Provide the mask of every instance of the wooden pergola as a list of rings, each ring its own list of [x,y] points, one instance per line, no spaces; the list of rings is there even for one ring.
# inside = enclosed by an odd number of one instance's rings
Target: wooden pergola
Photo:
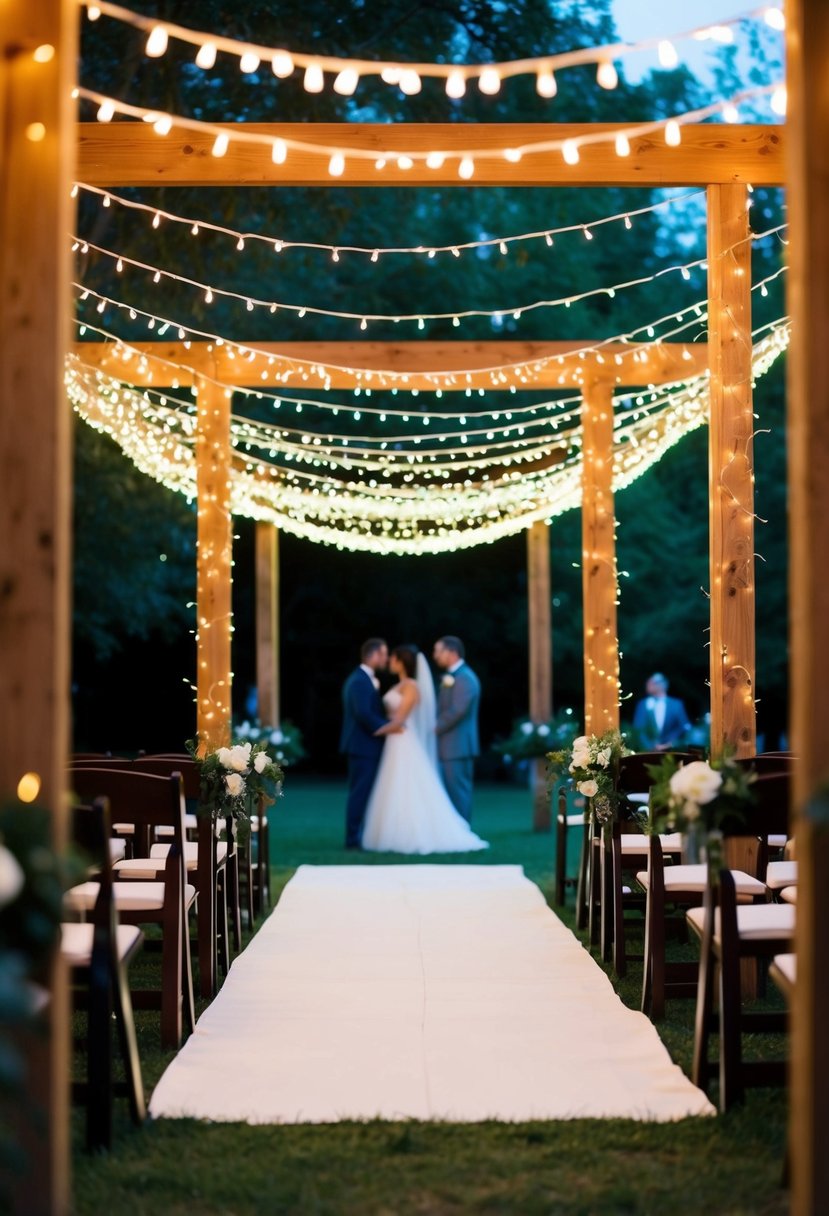
[[[800,880],[797,934],[798,974],[794,1008],[791,1144],[794,1212],[801,1216],[823,1210],[829,1190],[829,1156],[821,1149],[829,1115],[829,974],[823,966],[829,940],[829,815],[820,794],[829,756],[829,592],[821,562],[829,547],[829,424],[829,343],[824,302],[829,275],[829,112],[823,80],[829,52],[829,14],[822,0],[791,0],[788,7],[789,127],[685,126],[681,148],[668,148],[658,135],[631,140],[630,157],[616,157],[611,142],[585,145],[575,167],[547,154],[528,154],[516,165],[495,154],[476,156],[475,178],[464,184],[448,169],[375,172],[370,161],[349,160],[337,185],[637,185],[705,185],[708,193],[712,741],[731,741],[743,755],[754,748],[754,579],[750,287],[747,185],[788,185],[790,189],[790,426],[792,744],[800,756],[795,791]],[[77,9],[73,0],[10,0],[0,11],[2,106],[0,217],[0,504],[13,530],[0,555],[0,788],[12,794],[24,773],[38,774],[42,801],[54,810],[55,844],[66,841],[64,774],[69,743],[70,417],[62,385],[68,343],[70,186],[74,176],[92,185],[330,185],[326,157],[305,152],[276,167],[256,149],[233,141],[225,158],[211,157],[208,139],[190,132],[160,139],[143,124],[75,125],[70,99],[76,55]],[[215,349],[188,359],[198,396],[199,728],[214,743],[228,730],[230,697],[230,403],[223,376],[239,384],[239,365],[229,375]],[[612,395],[618,371],[580,364],[582,398],[586,728],[597,732],[618,723],[618,665],[612,469]],[[34,1081],[48,1119],[18,1211],[31,1215],[68,1212],[66,981],[57,968],[52,978],[51,1033]],[[400,152],[457,147],[467,137],[462,126],[300,126],[304,140]],[[544,524],[529,531],[530,621],[540,657],[549,645],[549,546]],[[275,535],[262,530],[257,542],[260,636],[275,646]],[[494,149],[542,138],[578,138],[596,127],[475,126],[475,146]],[[413,352],[356,346],[339,367],[410,358]],[[545,656],[541,674],[534,665],[533,714],[547,713],[550,663]],[[671,352],[647,379],[671,380]],[[31,52],[44,43],[56,48],[54,58],[37,63]],[[272,354],[301,362],[306,354],[281,344]],[[291,127],[267,126],[269,137],[290,137]],[[316,366],[328,356],[315,343],[308,361]],[[490,366],[491,350],[470,368]],[[420,369],[427,344],[416,344]],[[148,362],[165,344],[147,348]]]

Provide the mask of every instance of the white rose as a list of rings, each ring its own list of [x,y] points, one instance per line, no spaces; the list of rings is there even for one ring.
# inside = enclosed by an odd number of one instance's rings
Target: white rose
[[[573,742],[573,750],[581,750],[585,751],[589,749],[589,738],[586,736],[578,736]]]
[[[249,742],[242,744],[238,744],[229,749],[229,763],[224,766],[240,773],[248,769],[250,764],[251,744]]]
[[[257,754],[254,761],[254,767],[256,772],[261,774],[267,766],[269,762],[269,758],[266,752],[262,751]]]
[[[598,763],[604,768],[608,767],[611,759],[612,753],[610,748],[606,748],[598,752],[597,757]]]
[[[704,805],[712,801],[720,791],[723,779],[721,773],[712,769],[706,761],[693,761],[680,767],[670,780],[671,793],[679,800]]]
[[[520,728],[523,735],[529,735],[533,733],[533,724],[530,722],[523,722]]]
[[[591,761],[589,751],[581,749],[574,748],[572,755],[572,762],[577,767],[587,767]]]
[[[598,792],[598,785],[596,781],[591,779],[577,784],[577,791],[587,797],[594,797]]]
[[[20,893],[23,887],[25,879],[24,873],[14,855],[5,847],[0,844],[0,908],[14,901]]]
[[[271,733],[270,738],[270,742],[274,744],[278,744],[284,742],[284,736],[281,730],[277,729]]]
[[[229,769],[232,767],[231,756],[231,749],[227,747],[223,747],[218,749],[216,754],[219,762],[224,768]]]
[[[548,725],[542,722],[537,728],[537,732],[539,736],[544,737],[548,736],[550,733],[550,729]]]
[[[245,788],[245,783],[241,775],[237,772],[233,772],[228,774],[225,778],[226,787],[229,795],[235,798],[244,794]]]
[[[455,682],[455,678],[450,674],[445,674],[441,682],[443,687],[447,688],[451,688]]]

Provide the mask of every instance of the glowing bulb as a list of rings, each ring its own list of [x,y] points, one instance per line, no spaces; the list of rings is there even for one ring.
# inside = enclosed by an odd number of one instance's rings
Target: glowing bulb
[[[413,168],[414,162],[412,158],[406,155],[402,155],[397,158],[397,164],[398,168],[404,171],[408,171]]]
[[[550,99],[556,96],[557,92],[557,83],[553,71],[548,67],[544,67],[538,71],[536,79],[536,89],[539,96],[546,99]]]
[[[770,106],[773,112],[780,116],[785,116],[787,111],[787,90],[785,86],[777,86],[771,95]],[[781,10],[774,10],[773,11],[778,12]]]
[[[25,130],[26,138],[32,142],[40,142],[45,138],[46,130],[45,125],[40,122],[35,122],[27,125]]]
[[[448,97],[452,99],[460,99],[465,95],[466,89],[466,81],[463,73],[457,70],[450,72],[446,80],[445,90]]]
[[[303,82],[305,90],[310,93],[320,93],[324,87],[324,77],[322,69],[319,63],[311,63],[306,68]]]
[[[229,135],[225,132],[219,132],[216,137],[211,151],[213,156],[219,158],[223,157],[226,153],[229,145]]]
[[[458,174],[460,178],[467,180],[473,176],[475,169],[474,162],[471,157],[463,157],[460,162],[458,169]]]
[[[153,128],[156,133],[163,136],[167,135],[172,128],[172,118],[168,115],[161,115],[153,122]]]
[[[679,60],[679,56],[673,43],[667,39],[662,39],[658,45],[658,57],[660,65],[667,69],[675,68],[678,64]]]
[[[403,93],[407,95],[417,95],[421,90],[422,85],[420,75],[413,69],[404,69],[400,74],[398,86]]]
[[[195,57],[195,62],[198,67],[205,70],[211,69],[215,65],[217,54],[217,49],[216,44],[208,41],[201,45]]]
[[[260,64],[260,58],[254,51],[246,51],[240,58],[239,66],[240,70],[243,74],[251,74],[256,72]]]
[[[445,161],[445,154],[438,152],[430,152],[426,158],[426,165],[429,169],[436,170],[441,168]]]
[[[400,77],[400,68],[390,65],[386,65],[381,71],[381,80],[385,83],[393,86],[398,84]]]
[[[739,123],[739,112],[737,106],[732,103],[727,103],[723,106],[722,113],[724,121],[728,123]]]
[[[630,143],[628,138],[623,132],[616,135],[615,144],[615,148],[616,154],[620,157],[627,157],[630,153]]]
[[[102,123],[107,123],[111,121],[115,112],[115,107],[112,99],[104,99],[101,103],[97,112],[97,120]]]
[[[610,60],[603,60],[598,65],[596,79],[599,86],[607,90],[611,90],[616,88],[618,84],[618,75],[614,65]]]
[[[518,149],[508,148],[504,150],[504,158],[511,163],[519,163],[522,158],[522,152]]]
[[[494,95],[499,92],[501,83],[500,76],[497,70],[493,67],[487,67],[482,70],[478,80],[478,86],[480,91],[486,95]]]
[[[773,29],[780,31],[785,30],[786,23],[784,13],[781,9],[770,7],[765,11],[764,16],[765,22]]]
[[[145,50],[145,54],[149,57],[159,57],[163,56],[167,49],[168,43],[168,34],[166,28],[161,25],[156,25],[151,30],[146,43]]]
[[[20,801],[26,803],[30,803],[34,802],[40,792],[41,786],[41,780],[38,774],[33,772],[27,772],[20,779],[17,786],[17,796]]]
[[[353,95],[357,87],[359,80],[359,76],[355,69],[351,68],[345,68],[339,72],[335,78],[333,85],[334,92],[344,96],[349,96]]]
[[[97,21],[101,15],[101,10],[99,6],[94,4],[90,4],[87,9],[87,16],[90,21]]]
[[[273,163],[278,165],[284,163],[286,159],[288,150],[284,140],[279,139],[275,139],[272,146],[272,159]]]
[[[45,43],[38,46],[33,53],[33,58],[35,62],[42,64],[50,62],[54,58],[55,52],[55,46]]]
[[[575,140],[565,140],[562,146],[562,155],[565,163],[572,165],[578,164],[580,159],[578,144]]]
[[[276,51],[273,57],[271,63],[273,74],[278,78],[282,79],[291,75],[294,70],[294,63],[290,53],[283,51]]]
[[[665,128],[665,141],[667,145],[675,147],[681,143],[681,130],[680,125],[676,120],[672,119],[667,122]]]
[[[342,176],[345,166],[345,157],[340,153],[336,153],[331,156],[328,167],[328,171],[331,176],[337,177]]]

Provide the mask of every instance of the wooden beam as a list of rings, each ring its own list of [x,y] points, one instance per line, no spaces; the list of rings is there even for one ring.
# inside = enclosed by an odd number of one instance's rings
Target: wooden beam
[[[276,727],[280,722],[280,645],[279,622],[279,533],[275,525],[257,520],[255,529],[256,637],[256,664],[258,715],[261,723]]]
[[[788,0],[786,9],[790,140],[788,165],[790,226],[788,308],[792,318],[792,341],[788,359],[788,428],[790,555],[791,744],[800,758],[794,772],[795,829],[799,879],[796,936],[797,976],[792,1006],[792,1040],[790,1150],[793,1216],[813,1216],[825,1210],[829,1191],[829,1154],[826,1150],[826,1130],[829,1125],[829,914],[829,814],[825,792],[829,778],[829,585],[826,568],[829,540],[829,318],[826,303],[829,274],[829,116],[826,69],[829,58],[829,9],[823,0]]]
[[[615,133],[629,130],[629,124],[359,124],[355,123],[229,124],[230,145],[224,157],[212,156],[213,133],[175,129],[162,138],[143,122],[121,121],[79,124],[79,181],[103,187],[255,185],[288,186],[524,186],[619,186],[655,187],[737,182],[779,186],[784,180],[784,127],[769,125],[689,124],[682,126],[682,144],[674,149],[666,145],[662,132],[631,138],[629,157],[616,156]],[[602,132],[609,138],[601,142],[581,145],[578,165],[566,165],[560,151],[526,152],[518,164],[505,160],[503,149],[554,140],[584,140]],[[274,165],[268,145],[241,141],[244,132],[265,136],[268,141],[280,138],[321,146],[322,152],[291,150],[284,164]],[[435,149],[449,154],[441,169],[428,169],[420,159],[409,169],[399,169],[396,156],[426,154]],[[369,160],[346,156],[343,175],[333,179],[328,170],[331,148],[369,150]],[[465,151],[479,149],[473,177],[465,181],[458,176],[459,156]],[[377,170],[374,157],[388,159],[385,169]]]
[[[52,843],[63,852],[68,834],[65,772],[69,745],[70,628],[71,424],[63,383],[68,336],[70,263],[63,234],[73,229],[74,210],[69,193],[74,172],[74,108],[70,100],[77,53],[77,5],[69,0],[9,0],[0,6],[0,374],[0,514],[5,530],[0,553],[0,798],[14,798],[23,774],[31,774],[31,794],[52,812]],[[49,1000],[41,1028],[25,1037],[25,1101],[18,1102],[12,1125],[27,1159],[25,1171],[11,1180],[13,1211],[31,1216],[55,1216],[69,1211],[69,1033],[68,984],[60,956],[56,954],[49,975]],[[53,51],[51,58],[36,60],[32,52],[47,44]]]
[[[390,384],[407,389],[457,391],[480,387],[490,390],[516,388],[536,390],[581,387],[586,378],[610,380],[615,386],[639,386],[669,382],[701,374],[709,368],[706,343],[660,343],[636,349],[617,343],[580,358],[590,341],[542,342],[493,341],[489,342],[266,342],[254,343],[255,355],[241,357],[225,343],[221,347],[209,342],[136,342],[127,347],[115,343],[78,342],[73,350],[82,361],[138,386],[170,386],[175,379],[182,388],[192,384],[194,372],[209,362],[215,369],[215,377],[224,383],[270,390],[286,388],[292,391],[322,388],[383,387],[382,371],[391,374]],[[505,382],[494,369],[505,369]]]
[[[225,387],[201,377],[198,382],[198,422],[196,448],[198,505],[197,525],[197,729],[202,750],[208,751],[229,744],[231,724],[231,646],[232,606],[231,597],[232,519],[230,507],[231,453],[230,438],[230,397]]]
[[[619,727],[619,657],[617,623],[617,575],[613,483],[613,423],[612,386],[602,381],[586,384],[582,404],[583,447],[582,452],[582,565],[585,699],[585,733],[600,734]]]
[[[529,665],[529,711],[531,720],[535,723],[544,722],[552,716],[552,641],[550,563],[550,527],[543,521],[536,521],[527,531],[527,573]],[[534,762],[533,785],[533,826],[535,831],[549,831],[551,823],[550,795],[546,775],[546,761],[542,759]]]
[[[751,314],[751,257],[746,188],[741,185],[708,187],[710,422],[709,430],[711,747],[716,755],[725,747],[736,749],[738,757],[753,755],[756,749],[754,511]]]

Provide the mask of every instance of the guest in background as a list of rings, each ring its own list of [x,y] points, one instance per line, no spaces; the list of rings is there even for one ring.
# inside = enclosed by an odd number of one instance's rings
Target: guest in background
[[[669,681],[662,673],[653,673],[646,683],[647,696],[638,703],[634,715],[634,728],[638,731],[641,748],[648,751],[665,751],[678,747],[684,740],[690,724],[684,704],[681,700],[668,696]]]

